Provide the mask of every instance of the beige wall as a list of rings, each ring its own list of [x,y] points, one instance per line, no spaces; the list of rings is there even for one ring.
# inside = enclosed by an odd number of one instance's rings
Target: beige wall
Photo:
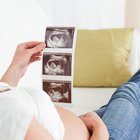
[[[138,29],[139,33],[140,31],[140,13],[139,15],[140,11],[140,0],[126,0],[126,14],[125,18],[126,16],[125,23],[126,27],[133,27],[137,29]]]

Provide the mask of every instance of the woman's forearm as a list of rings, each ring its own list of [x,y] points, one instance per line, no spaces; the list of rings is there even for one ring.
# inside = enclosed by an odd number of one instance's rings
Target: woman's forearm
[[[21,74],[20,70],[17,68],[11,65],[10,65],[7,70],[4,74],[0,81],[3,82],[4,82],[12,86],[17,86],[18,83],[22,75]]]

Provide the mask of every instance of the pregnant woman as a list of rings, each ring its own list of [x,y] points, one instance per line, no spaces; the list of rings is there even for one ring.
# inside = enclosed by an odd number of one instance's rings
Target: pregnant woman
[[[20,44],[18,46],[12,61],[10,65],[0,81],[0,140],[109,140],[138,140],[139,136],[139,127],[140,119],[139,115],[140,101],[140,76],[139,71],[126,83],[116,90],[108,104],[96,112],[98,113],[92,112],[88,113],[80,117],[78,117],[70,111],[54,105],[51,101],[49,97],[44,91],[36,89],[22,88],[17,86],[19,81],[26,71],[30,63],[36,62],[41,59],[42,51],[45,47],[45,43],[33,41]]]

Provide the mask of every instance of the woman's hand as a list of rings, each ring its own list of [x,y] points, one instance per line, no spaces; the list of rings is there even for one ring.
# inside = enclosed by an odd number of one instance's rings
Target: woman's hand
[[[94,112],[90,112],[81,116],[80,117],[87,127],[90,132],[92,133],[94,128],[99,125],[101,125],[99,124],[103,122],[102,121],[98,115]]]
[[[34,41],[30,42],[26,42],[18,45],[14,56],[12,61],[9,67],[4,75],[1,80],[3,82],[5,82],[13,86],[16,86],[18,83],[20,79],[25,73],[30,63],[37,61],[39,61],[41,58],[42,53],[41,52],[45,47],[45,43],[41,42]]]
[[[45,45],[45,43],[41,42],[37,42],[33,41],[35,42],[29,42],[23,43],[18,45],[14,56],[11,64],[12,67],[17,67],[15,68],[20,69],[21,75],[21,76],[25,74],[23,73],[25,73],[27,68],[30,63],[37,61],[41,59],[40,56],[42,55],[41,51],[44,49]]]
[[[81,119],[87,127],[88,129],[91,134],[91,140],[108,140],[109,136],[108,131],[104,123],[100,117],[94,112],[90,112],[84,115],[80,116]]]

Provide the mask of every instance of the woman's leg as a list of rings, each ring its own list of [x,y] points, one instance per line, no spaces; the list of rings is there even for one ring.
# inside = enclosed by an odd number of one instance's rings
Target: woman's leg
[[[140,71],[138,71],[129,81],[117,89],[111,98],[111,99],[108,104],[104,113],[102,116],[102,118],[108,129],[110,134],[110,140],[139,140],[139,135],[140,117]]]

